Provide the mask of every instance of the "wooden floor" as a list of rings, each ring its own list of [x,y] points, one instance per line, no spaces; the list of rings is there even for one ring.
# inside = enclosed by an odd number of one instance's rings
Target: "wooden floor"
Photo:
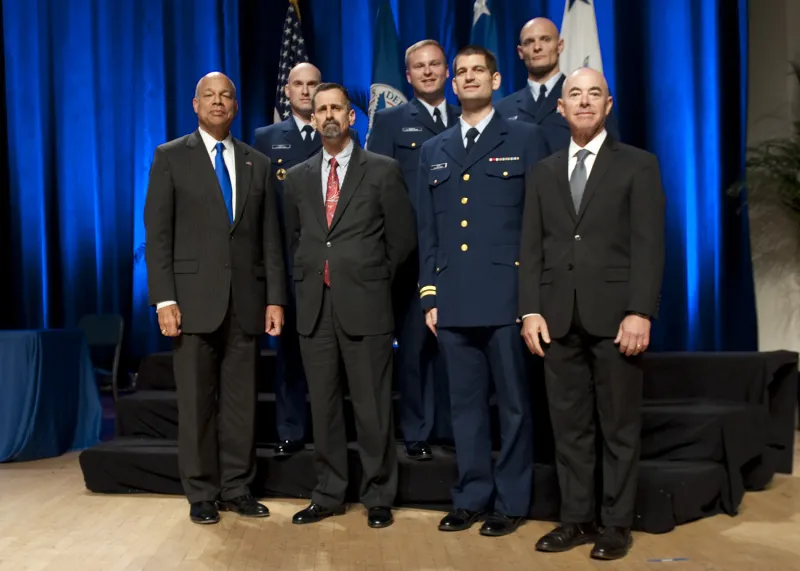
[[[623,562],[603,563],[589,560],[589,546],[565,554],[547,555],[534,551],[535,540],[550,528],[548,523],[528,522],[512,536],[497,539],[480,537],[476,527],[466,532],[445,534],[435,529],[441,513],[418,510],[397,510],[395,525],[385,530],[368,529],[363,508],[351,505],[349,513],[314,526],[292,526],[290,516],[307,502],[301,501],[267,501],[273,516],[262,520],[250,520],[226,513],[219,525],[197,526],[188,521],[188,505],[183,498],[156,496],[99,496],[86,492],[75,453],[60,458],[16,465],[0,465],[0,571],[45,570],[148,570],[305,570],[524,571],[611,569],[618,571],[660,570],[713,571],[788,571],[800,568],[800,471],[796,467],[795,476],[779,476],[768,491],[746,494],[739,517],[720,516],[685,525],[666,535],[635,534],[634,548]],[[683,557],[682,561],[652,561]]]

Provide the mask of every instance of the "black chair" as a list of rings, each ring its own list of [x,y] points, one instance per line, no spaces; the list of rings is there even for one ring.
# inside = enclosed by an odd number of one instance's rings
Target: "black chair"
[[[120,315],[110,314],[106,315],[84,315],[79,322],[78,327],[83,333],[88,344],[96,378],[101,388],[110,384],[114,402],[117,402],[119,389],[118,385],[119,365],[123,338],[124,320]]]

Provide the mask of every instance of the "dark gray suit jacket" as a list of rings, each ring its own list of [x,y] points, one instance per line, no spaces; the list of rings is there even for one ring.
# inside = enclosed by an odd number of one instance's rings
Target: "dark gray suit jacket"
[[[416,248],[416,233],[413,210],[399,166],[396,160],[354,147],[340,192],[340,197],[330,228],[327,223],[322,190],[322,153],[290,169],[284,182],[285,216],[288,247],[293,260],[293,272],[297,301],[297,330],[302,335],[311,335],[317,322],[322,302],[324,264],[329,262],[334,311],[338,322],[347,334],[355,336],[388,334],[394,330],[391,285],[399,267]]]
[[[150,305],[171,300],[177,301],[182,315],[182,330],[186,333],[210,333],[220,327],[232,299],[240,325],[247,334],[258,335],[265,331],[265,305],[285,305],[287,301],[285,275],[277,210],[273,187],[270,181],[270,159],[234,138],[234,151],[236,174],[236,210],[233,224],[229,223],[226,209],[215,171],[199,132],[190,134],[157,147],[151,168],[144,215],[146,234],[146,256]]]
[[[657,158],[650,153],[615,141],[609,136],[600,149],[587,182],[578,213],[573,206],[568,177],[568,150],[564,149],[536,164],[526,178],[526,191],[520,254],[520,315],[539,313],[545,318],[552,339],[567,335],[572,322],[575,300],[583,327],[593,336],[614,338],[626,313],[637,313],[652,317],[657,317],[665,258],[665,200]]]

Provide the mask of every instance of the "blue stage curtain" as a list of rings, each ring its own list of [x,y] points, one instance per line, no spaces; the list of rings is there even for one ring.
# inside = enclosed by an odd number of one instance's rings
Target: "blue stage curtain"
[[[234,135],[250,143],[255,128],[271,122],[282,24],[288,3],[280,0],[142,0],[110,3],[102,0],[3,0],[3,35],[8,183],[0,192],[0,222],[4,219],[2,260],[8,257],[12,279],[3,289],[15,302],[4,322],[6,326],[37,328],[73,325],[84,312],[117,312],[125,315],[135,356],[164,347],[146,300],[142,213],[149,168],[155,146],[196,128],[191,102],[196,81],[207,71],[220,70],[230,75],[239,88],[240,114],[233,127]],[[756,349],[755,310],[745,213],[740,203],[726,198],[724,189],[740,175],[744,138],[747,0],[637,0],[596,0],[596,10],[604,68],[616,100],[623,140],[658,154],[668,200],[667,265],[660,316],[653,333],[654,348],[673,350]],[[355,92],[368,90],[371,82],[373,31],[379,0],[300,0],[302,24],[310,56],[326,80],[342,82]],[[442,42],[450,61],[459,47],[469,42],[473,2],[466,0],[391,0],[403,46],[430,36]],[[564,0],[492,0],[500,32],[499,68],[511,90],[523,87],[526,73],[516,54],[519,29],[530,17],[546,16],[561,24]],[[363,139],[367,119],[359,112],[356,126]]]

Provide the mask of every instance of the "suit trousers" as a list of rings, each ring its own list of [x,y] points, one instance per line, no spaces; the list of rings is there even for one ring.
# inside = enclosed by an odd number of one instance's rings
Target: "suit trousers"
[[[640,357],[625,357],[611,338],[593,337],[583,328],[575,302],[570,330],[565,337],[553,340],[544,357],[545,378],[556,449],[556,465],[561,493],[561,520],[565,523],[581,523],[599,520],[605,526],[632,527],[638,479],[643,375],[640,366]],[[602,500],[596,501],[595,482],[598,471],[601,475]],[[595,464],[598,453],[602,458],[600,467]]]
[[[343,390],[340,363],[343,363],[349,386],[356,425],[358,447],[363,473],[360,489],[360,499],[365,507],[390,506],[394,503],[398,481],[396,450],[392,414],[392,335],[351,336],[344,332],[338,321],[330,289],[325,286],[320,314],[314,331],[308,336],[300,336],[300,348],[308,383],[315,448],[314,459],[318,482],[312,494],[312,502],[331,508],[344,504],[348,485],[348,447],[343,408]]]
[[[182,334],[174,340],[173,365],[177,389],[179,424],[179,469],[184,490],[189,502],[229,500],[248,493],[255,474],[254,444],[256,395],[256,373],[258,350],[257,337],[245,333],[240,327],[232,300],[229,299],[228,311],[220,327],[211,334]]]
[[[529,513],[533,482],[533,427],[530,397],[530,378],[527,372],[524,343],[521,338],[519,326],[515,325],[493,327],[438,328],[438,338],[449,376],[452,420],[459,476],[452,490],[453,507],[479,511],[490,509],[493,501],[494,510],[508,516],[525,516]],[[501,451],[493,464],[489,400],[493,389],[496,395],[501,436]]]

